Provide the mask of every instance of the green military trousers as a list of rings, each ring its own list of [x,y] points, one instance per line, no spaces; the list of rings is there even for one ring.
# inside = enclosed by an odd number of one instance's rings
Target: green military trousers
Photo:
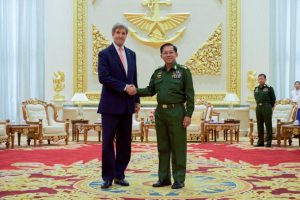
[[[186,135],[186,128],[183,127],[183,121],[185,113],[184,105],[178,104],[173,108],[162,108],[158,106],[155,113],[155,120],[157,139],[157,143],[159,158],[159,181],[166,181],[171,179],[170,166],[170,157],[172,161],[172,173],[174,181],[185,181],[186,167],[187,148]]]
[[[256,110],[257,125],[258,133],[258,145],[263,145],[264,143],[264,122],[265,124],[267,133],[266,138],[267,145],[272,143],[272,108],[271,104],[267,103],[263,103],[260,107],[260,105],[257,105]]]

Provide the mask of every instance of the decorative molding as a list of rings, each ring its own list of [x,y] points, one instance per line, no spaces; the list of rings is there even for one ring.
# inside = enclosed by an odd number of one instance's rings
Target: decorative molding
[[[54,72],[53,83],[53,88],[56,93],[57,94],[53,97],[54,99],[55,100],[64,100],[65,97],[62,95],[60,95],[60,93],[65,87],[65,76],[64,72],[60,71],[56,71],[58,72]]]
[[[79,92],[86,92],[87,90],[87,74],[88,70],[87,63],[87,29],[86,25],[87,19],[87,1],[85,0],[74,0],[74,45],[73,43],[74,48],[73,69],[73,81],[74,93]]]
[[[257,72],[253,70],[249,70],[247,73],[247,87],[249,91],[248,101],[250,102],[254,102],[255,100],[254,101],[254,96],[253,91],[255,87],[257,84]]]
[[[195,75],[210,75],[217,76],[221,75],[222,71],[222,25],[220,24],[203,45],[186,61],[185,65],[190,68],[192,74]]]
[[[92,65],[93,74],[98,74],[98,55],[99,51],[101,51],[109,46],[110,42],[108,40],[100,30],[93,24],[92,27],[93,46],[93,67]]]
[[[226,55],[227,57],[227,64],[226,68],[227,72],[227,91],[215,93],[200,93],[196,95],[196,97],[211,102],[215,104],[222,103],[224,97],[227,92],[233,92],[237,94],[240,99],[240,29],[240,0],[226,0],[227,8],[227,25],[226,23],[227,39],[226,43],[227,49]],[[87,19],[87,0],[74,0],[74,92],[86,92],[90,100],[95,101],[99,101],[99,92],[91,92],[87,91],[87,72],[88,68],[87,63],[87,25],[86,27]]]
[[[231,92],[236,93],[239,98],[240,98],[240,87],[241,89],[240,82],[240,0],[228,0],[227,3],[227,53],[227,88],[227,92]]]

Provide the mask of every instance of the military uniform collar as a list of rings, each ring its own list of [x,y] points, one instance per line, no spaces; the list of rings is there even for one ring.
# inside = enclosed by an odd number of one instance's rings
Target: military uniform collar
[[[175,62],[170,69],[170,71],[173,70],[177,70],[178,69],[177,64],[176,62]],[[163,70],[167,71],[166,70],[166,65],[164,65]]]
[[[259,85],[256,87],[263,88],[268,87],[267,83],[266,85],[265,83],[262,87]]]

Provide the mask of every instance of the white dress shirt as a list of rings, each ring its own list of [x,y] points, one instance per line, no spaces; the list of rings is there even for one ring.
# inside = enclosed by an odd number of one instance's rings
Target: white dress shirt
[[[295,89],[291,91],[291,97],[292,101],[297,102],[298,106],[300,105],[300,90],[297,90]]]
[[[124,67],[126,75],[127,75],[128,70],[128,66],[126,54],[124,46],[121,47],[122,49],[122,54],[124,58],[124,62],[125,66]],[[119,46],[114,43],[113,44],[114,46],[119,56],[120,56],[120,52],[119,49],[120,47]]]

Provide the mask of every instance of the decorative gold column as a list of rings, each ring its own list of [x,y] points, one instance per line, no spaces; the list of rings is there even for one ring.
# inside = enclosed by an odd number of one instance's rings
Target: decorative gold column
[[[73,20],[74,26],[74,42],[73,47],[74,45],[73,72],[73,87],[74,93],[79,92],[86,92],[87,90],[87,76],[88,72],[87,59],[87,24],[86,26],[87,18],[87,1],[85,0],[74,0],[74,22]]]

